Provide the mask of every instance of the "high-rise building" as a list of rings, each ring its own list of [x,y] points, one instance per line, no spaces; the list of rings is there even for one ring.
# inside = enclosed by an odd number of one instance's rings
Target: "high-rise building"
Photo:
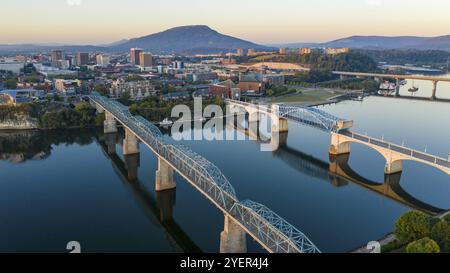
[[[241,48],[237,48],[237,56],[244,56],[244,50]]]
[[[110,63],[110,57],[108,55],[104,54],[98,54],[96,57],[96,62],[98,66],[107,67]]]
[[[286,48],[280,48],[279,50],[279,54],[282,55],[286,55]]]
[[[65,60],[64,51],[60,50],[54,50],[51,52],[51,56],[52,64],[55,68],[58,64],[58,61]]]
[[[299,54],[302,55],[310,54],[311,53],[311,49],[309,48],[300,48],[299,50]]]
[[[139,56],[139,65],[142,67],[151,67],[155,65],[154,62],[152,54],[148,53],[141,52]]]
[[[130,52],[130,56],[131,64],[136,65],[140,65],[140,54],[142,51],[142,49],[138,48],[131,48]]]
[[[181,61],[176,61],[172,62],[172,67],[175,69],[183,69],[184,67],[184,63]]]
[[[87,53],[77,53],[76,62],[78,66],[83,66],[88,64],[89,60],[89,54]]]
[[[247,56],[251,56],[255,55],[255,50],[253,49],[248,49]]]

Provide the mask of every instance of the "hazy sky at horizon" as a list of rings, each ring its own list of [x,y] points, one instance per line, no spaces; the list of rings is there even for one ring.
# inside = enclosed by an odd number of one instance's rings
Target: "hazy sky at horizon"
[[[321,42],[353,35],[385,35],[389,36],[404,35],[433,36],[450,34],[450,0],[222,0],[166,0],[162,1],[144,0],[2,0],[0,4],[2,12],[0,19],[0,43],[58,43],[97,44],[113,42],[121,39],[143,36],[177,26],[198,24],[207,25],[219,32],[260,43],[311,42]]]

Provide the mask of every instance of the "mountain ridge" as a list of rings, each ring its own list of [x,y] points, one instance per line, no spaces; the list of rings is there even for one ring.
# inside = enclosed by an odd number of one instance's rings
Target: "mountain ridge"
[[[433,37],[411,36],[390,36],[370,35],[366,36],[360,35],[346,37],[322,43],[294,43],[278,44],[278,46],[293,47],[347,47],[357,49],[408,49],[431,50],[441,50],[450,51],[450,35],[446,35]]]

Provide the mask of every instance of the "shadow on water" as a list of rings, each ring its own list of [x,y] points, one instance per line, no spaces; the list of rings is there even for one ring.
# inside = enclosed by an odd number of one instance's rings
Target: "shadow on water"
[[[20,164],[32,160],[44,160],[50,157],[52,152],[53,147],[62,144],[68,145],[76,144],[82,146],[91,144],[95,141],[101,149],[106,158],[110,160],[115,172],[124,185],[132,192],[134,197],[139,203],[146,215],[151,221],[160,225],[165,231],[169,240],[179,252],[198,253],[203,252],[172,218],[173,210],[176,200],[176,189],[156,193],[156,198],[151,195],[142,185],[137,177],[137,171],[140,164],[138,155],[132,156],[126,156],[124,162],[116,153],[115,147],[119,140],[123,139],[123,131],[119,129],[119,133],[104,135],[102,130],[97,130],[90,129],[86,130],[77,130],[29,131],[0,131],[0,160]]]

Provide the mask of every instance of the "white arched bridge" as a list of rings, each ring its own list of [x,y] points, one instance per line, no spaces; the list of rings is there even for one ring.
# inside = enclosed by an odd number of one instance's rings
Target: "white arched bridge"
[[[127,107],[119,103],[96,94],[91,94],[89,98],[99,112],[105,112],[105,121],[104,125],[105,133],[112,133],[117,132],[117,122],[123,125],[125,132],[123,147],[125,156],[139,153],[139,141],[143,142],[158,158],[158,169],[156,173],[156,190],[161,191],[177,187],[172,175],[175,170],[180,175],[224,213],[225,217],[224,230],[221,234],[221,252],[246,252],[246,245],[245,232],[253,238],[264,248],[271,253],[319,253],[319,249],[300,231],[265,206],[249,200],[242,201],[237,198],[234,188],[223,174],[214,164],[182,145],[169,143],[163,136],[159,129],[141,116],[132,116]]]
[[[272,122],[272,133],[283,132],[288,132],[288,120],[331,133],[331,143],[329,151],[331,155],[338,155],[350,153],[350,143],[359,143],[367,146],[379,152],[386,159],[385,170],[386,175],[401,172],[403,169],[403,161],[407,160],[420,162],[434,167],[450,175],[450,156],[446,158],[439,157],[428,153],[409,148],[365,135],[359,134],[350,130],[353,125],[353,121],[336,117],[326,112],[313,107],[308,107],[294,106],[282,104],[264,105],[260,105],[234,100],[226,100],[227,105],[232,112],[237,112],[238,109],[243,109],[249,114],[249,122],[256,122],[260,120],[262,114],[271,118]]]

